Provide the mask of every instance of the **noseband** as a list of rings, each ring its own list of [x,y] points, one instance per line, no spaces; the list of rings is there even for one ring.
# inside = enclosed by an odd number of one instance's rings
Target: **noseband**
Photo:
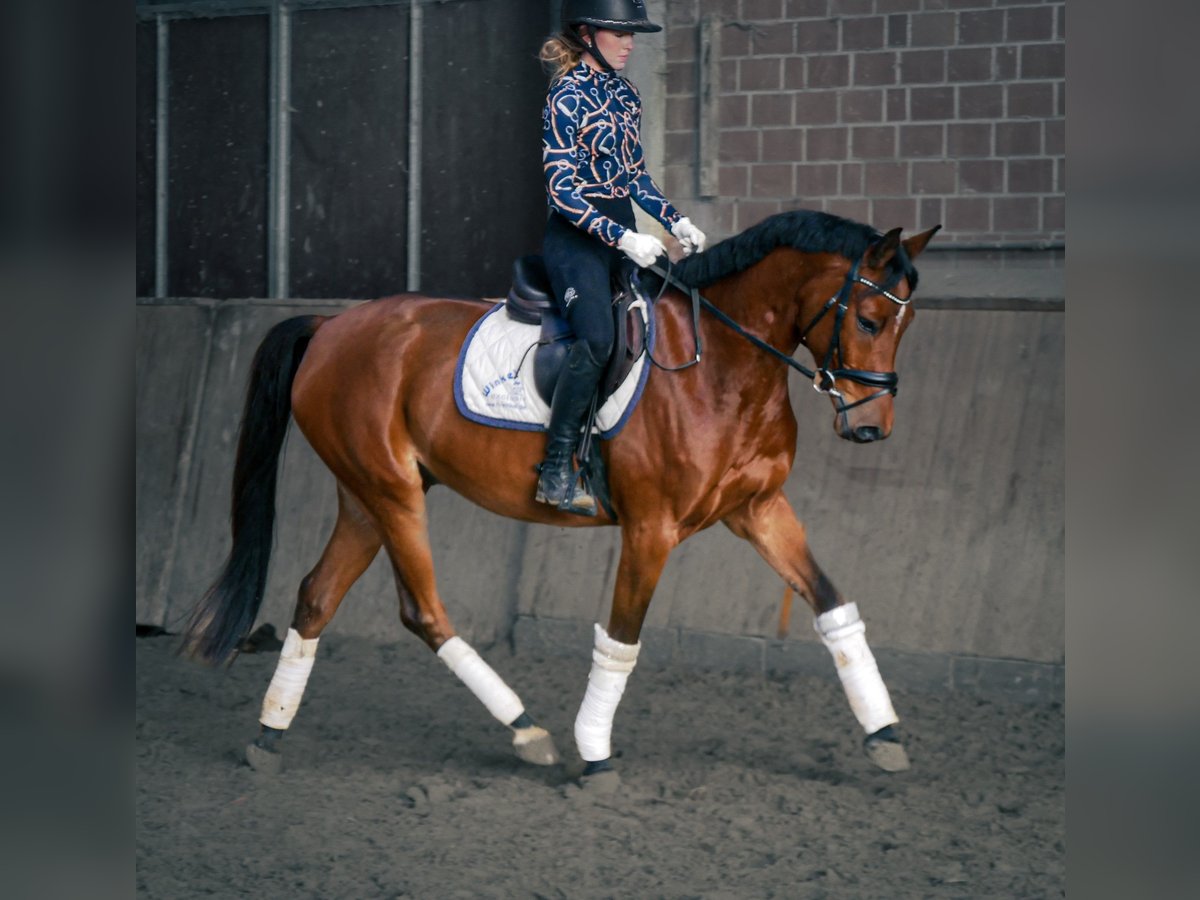
[[[900,298],[880,285],[860,275],[861,256],[851,267],[839,292],[826,302],[801,333],[800,341],[804,343],[808,335],[831,309],[835,310],[832,338],[821,366],[814,372],[810,372],[804,367],[796,365],[811,378],[815,390],[835,398],[835,409],[838,415],[883,396],[897,394],[898,375],[895,371],[885,372],[844,368],[830,368],[842,361],[840,335],[854,284],[865,285],[898,305],[907,305],[909,300]],[[838,377],[869,387],[879,387],[878,391],[848,405],[835,385]]]
[[[648,268],[664,278],[663,289],[669,283],[691,294],[693,305],[693,320],[696,327],[696,351],[693,359],[675,370],[699,363],[701,356],[701,347],[698,323],[699,306],[703,306],[720,321],[755,345],[811,379],[815,390],[834,398],[836,414],[843,416],[849,410],[881,397],[897,394],[898,374],[894,371],[888,372],[830,367],[842,363],[840,334],[854,284],[863,284],[901,307],[907,305],[911,298],[903,299],[859,274],[862,256],[850,268],[837,294],[830,298],[801,332],[800,342],[804,342],[807,336],[831,309],[835,310],[832,339],[822,363],[815,372],[752,334],[701,295],[696,288],[684,285],[671,275],[669,265],[666,271],[655,265]],[[880,390],[850,404],[845,403],[844,397],[836,387],[836,381],[840,378]]]

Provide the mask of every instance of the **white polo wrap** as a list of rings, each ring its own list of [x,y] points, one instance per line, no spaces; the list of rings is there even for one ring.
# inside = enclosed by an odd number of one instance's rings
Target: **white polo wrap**
[[[595,642],[592,665],[584,698],[575,722],[574,731],[577,746],[583,760],[589,762],[608,759],[611,755],[611,736],[613,720],[629,676],[636,664],[640,643],[629,645],[612,639],[599,624],[595,624]]]
[[[505,725],[509,725],[524,712],[524,707],[516,694],[478,654],[470,645],[457,635],[444,642],[436,654],[460,679],[485,706],[492,715]]]
[[[298,709],[314,663],[319,638],[304,640],[293,628],[289,627],[274,675],[264,698],[260,718],[262,724],[272,728],[284,730],[289,727]]]
[[[838,673],[853,713],[867,734],[872,734],[887,725],[897,723],[898,719],[872,653],[865,639],[865,626],[860,618],[856,604],[851,602],[815,617],[814,627],[833,656]]]

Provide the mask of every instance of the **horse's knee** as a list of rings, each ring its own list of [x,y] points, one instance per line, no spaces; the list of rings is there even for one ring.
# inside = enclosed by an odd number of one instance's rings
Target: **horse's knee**
[[[611,354],[613,343],[612,334],[607,335],[589,336],[583,340],[591,356],[591,364],[597,367],[603,366]]]

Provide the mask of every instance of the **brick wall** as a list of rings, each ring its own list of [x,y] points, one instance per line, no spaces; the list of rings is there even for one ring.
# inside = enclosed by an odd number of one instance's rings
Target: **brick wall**
[[[944,224],[938,243],[1000,245],[1058,243],[1064,240],[1065,146],[1065,3],[1012,0],[666,0],[667,54],[664,188],[683,210],[718,237],[730,235],[778,211],[802,207],[827,210],[885,228],[901,225],[910,230]],[[719,84],[716,95],[718,186],[713,198],[698,197],[699,130],[704,112],[697,97],[701,21],[708,15],[720,16]]]

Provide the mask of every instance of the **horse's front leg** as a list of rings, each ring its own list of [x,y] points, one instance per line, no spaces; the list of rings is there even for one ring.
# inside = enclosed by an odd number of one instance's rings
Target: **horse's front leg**
[[[866,733],[864,748],[873,762],[887,771],[900,771],[909,768],[908,757],[892,726],[899,722],[873,655],[865,639],[865,628],[855,603],[845,602],[811,556],[804,529],[781,490],[753,499],[724,522],[737,535],[750,541],[768,563],[792,589],[807,599],[815,615],[815,628],[834,659],[839,677],[853,713]]]
[[[607,630],[595,623],[593,659],[585,695],[575,722],[574,731],[578,750],[585,764],[584,783],[614,789],[619,780],[612,766],[611,737],[614,716],[640,650],[639,636],[653,592],[671,549],[678,543],[673,530],[663,527],[632,526],[623,530],[622,548],[612,606]]]

